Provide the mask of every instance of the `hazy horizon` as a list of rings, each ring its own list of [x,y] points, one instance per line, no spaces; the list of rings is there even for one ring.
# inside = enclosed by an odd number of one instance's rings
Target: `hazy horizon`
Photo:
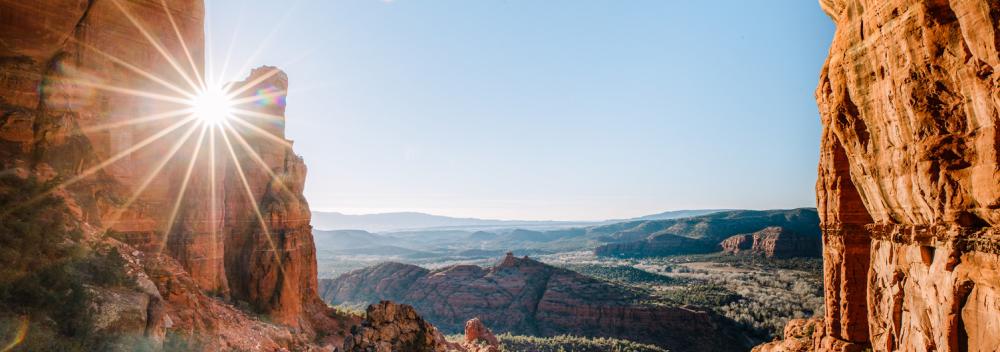
[[[815,209],[815,206],[806,206],[804,207],[774,208],[759,209],[737,208],[714,208],[680,209],[674,209],[644,213],[623,217],[607,217],[588,219],[570,219],[522,218],[496,218],[472,215],[472,216],[455,215],[408,210],[388,211],[383,212],[357,213],[326,209],[311,209],[312,212],[331,213],[336,213],[348,216],[364,216],[394,214],[420,214],[440,217],[465,218],[484,220],[511,221],[548,221],[571,222],[598,222],[610,220],[625,220],[663,213],[685,211],[716,210],[724,211],[727,210],[751,210],[755,211],[772,210],[787,210],[803,208]]]
[[[248,68],[266,64],[280,67],[290,75],[286,133],[309,166],[305,194],[313,209],[355,213],[410,211],[450,216],[498,219],[587,221],[640,216],[675,209],[741,208],[756,209],[814,207],[820,125],[813,94],[827,48],[834,26],[814,1],[729,1],[727,5],[663,1],[606,2],[550,1],[306,1],[256,4],[227,0],[207,2],[208,49],[216,59],[210,66],[219,71],[222,59],[233,43],[228,79],[242,79]]]

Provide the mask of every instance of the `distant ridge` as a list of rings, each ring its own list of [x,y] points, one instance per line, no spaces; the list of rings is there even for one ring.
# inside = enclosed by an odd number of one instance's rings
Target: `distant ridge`
[[[507,220],[450,217],[416,212],[398,212],[354,215],[336,212],[313,211],[312,224],[318,230],[363,230],[371,232],[410,230],[418,229],[464,227],[489,227],[493,226],[516,227],[551,226],[567,226],[592,224],[589,222],[553,221]]]
[[[695,210],[681,210],[667,211],[660,213],[643,216],[629,219],[611,220],[605,221],[610,223],[617,222],[635,221],[648,220],[667,220],[699,216],[722,212],[736,210],[738,209],[697,209]]]
[[[520,227],[524,228],[539,227],[555,227],[586,226],[629,221],[654,220],[664,220],[705,215],[730,210],[732,209],[698,209],[694,210],[676,210],[627,219],[616,219],[601,221],[509,220],[452,217],[416,212],[397,212],[366,214],[347,214],[336,212],[312,211],[312,225],[319,230],[362,230],[372,232],[379,232],[424,229],[463,228],[484,229],[492,227]]]

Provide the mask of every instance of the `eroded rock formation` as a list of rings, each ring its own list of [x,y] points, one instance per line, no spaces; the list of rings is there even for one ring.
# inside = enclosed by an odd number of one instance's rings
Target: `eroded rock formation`
[[[998,121],[1000,117],[1000,72],[1000,2],[989,0],[913,0],[867,1],[823,0],[819,2],[838,27],[816,92],[823,128],[817,192],[824,237],[826,317],[815,347],[821,351],[859,350],[869,347],[877,351],[992,351],[1000,344],[1000,276],[996,270],[1000,263],[1000,178]]]
[[[723,252],[733,254],[761,254],[768,258],[815,257],[820,254],[821,243],[819,237],[801,235],[795,232],[775,225],[753,233],[734,235],[722,241],[719,245]]]
[[[774,342],[757,346],[751,351],[755,352],[805,352],[814,351],[814,343],[816,336],[820,334],[823,329],[823,321],[817,317],[813,319],[794,319],[789,321],[784,328],[782,339]]]
[[[439,330],[419,316],[412,306],[386,301],[381,301],[367,307],[364,320],[358,325],[351,327],[351,334],[344,339],[343,347],[335,350],[343,352],[366,352],[370,351],[381,352],[405,351],[410,352],[500,352],[500,344],[490,330],[476,317],[466,322],[466,333],[463,341],[447,341]]]
[[[351,328],[351,335],[345,338],[342,351],[349,352],[366,352],[370,351],[381,352],[406,351],[419,352],[442,352],[448,350],[448,345],[443,336],[436,328],[422,319],[411,306],[385,301],[367,307],[364,321],[359,325]]]
[[[466,322],[465,326],[464,343],[470,350],[478,352],[498,352],[500,344],[494,334],[482,322],[479,318],[473,318]]]
[[[411,305],[429,321],[447,332],[458,332],[467,327],[466,320],[478,316],[484,324],[498,331],[527,335],[548,336],[567,334],[596,337],[614,337],[661,346],[671,349],[693,351],[734,351],[746,349],[734,327],[710,312],[682,307],[643,304],[648,296],[564,269],[558,268],[524,257],[518,257],[508,254],[495,266],[487,268],[471,265],[459,265],[438,269],[433,271],[407,264],[387,263],[345,274],[335,280],[323,280],[322,296],[331,303],[370,303],[387,299]]]
[[[202,86],[204,47],[204,7],[201,0],[155,1],[121,0],[49,0],[45,1],[0,1],[0,161],[3,173],[61,183],[57,191],[83,226],[87,240],[119,246],[147,283],[145,296],[120,294],[130,302],[151,307],[142,319],[162,341],[163,330],[196,338],[208,349],[325,344],[339,344],[338,333],[345,331],[350,319],[335,316],[317,296],[315,251],[309,227],[310,213],[302,194],[306,168],[284,137],[284,94],[288,83],[285,74],[268,66],[253,71],[247,81],[233,83],[251,115],[213,127],[189,118],[183,101]],[[327,341],[312,341],[320,329]],[[273,324],[258,321],[256,315],[266,316]],[[107,292],[95,296],[110,303]],[[246,306],[251,314],[233,307]]]

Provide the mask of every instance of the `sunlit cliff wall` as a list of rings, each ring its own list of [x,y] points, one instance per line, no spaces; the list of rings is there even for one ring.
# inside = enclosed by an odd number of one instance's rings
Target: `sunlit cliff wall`
[[[317,296],[315,249],[311,238],[310,213],[302,193],[306,167],[284,136],[284,95],[289,81],[284,73],[269,67],[257,68],[245,82],[236,82],[233,87],[247,86],[241,97],[263,97],[241,107],[256,113],[244,123],[230,122],[233,133],[201,126],[186,114],[168,114],[185,106],[176,99],[195,92],[204,78],[204,6],[201,0],[56,0],[34,1],[0,0],[0,165],[3,173],[63,182],[61,193],[85,225],[89,238],[114,237],[146,254],[146,269],[178,326],[211,334],[215,312],[203,306],[210,295],[232,302],[245,301],[257,312],[295,330],[312,332],[329,324],[327,308]]]
[[[838,26],[816,93],[824,129],[817,192],[824,238],[826,317],[815,347],[820,350],[859,350],[869,346],[877,351],[991,351],[1000,345],[1000,167],[1000,135],[996,132],[1000,102],[1000,2],[989,0],[820,0],[821,6]]]

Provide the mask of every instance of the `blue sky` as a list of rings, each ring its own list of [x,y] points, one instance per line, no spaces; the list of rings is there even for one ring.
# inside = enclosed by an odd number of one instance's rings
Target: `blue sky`
[[[358,213],[417,211],[446,215],[494,218],[582,220],[631,217],[668,210],[700,208],[784,208],[814,206],[820,124],[813,94],[834,27],[813,0],[710,1],[408,0],[207,1],[209,46],[218,71],[229,45],[233,43],[229,77],[236,80],[249,73],[245,66],[276,65],[290,75],[286,133],[310,168],[305,193],[313,209]]]

